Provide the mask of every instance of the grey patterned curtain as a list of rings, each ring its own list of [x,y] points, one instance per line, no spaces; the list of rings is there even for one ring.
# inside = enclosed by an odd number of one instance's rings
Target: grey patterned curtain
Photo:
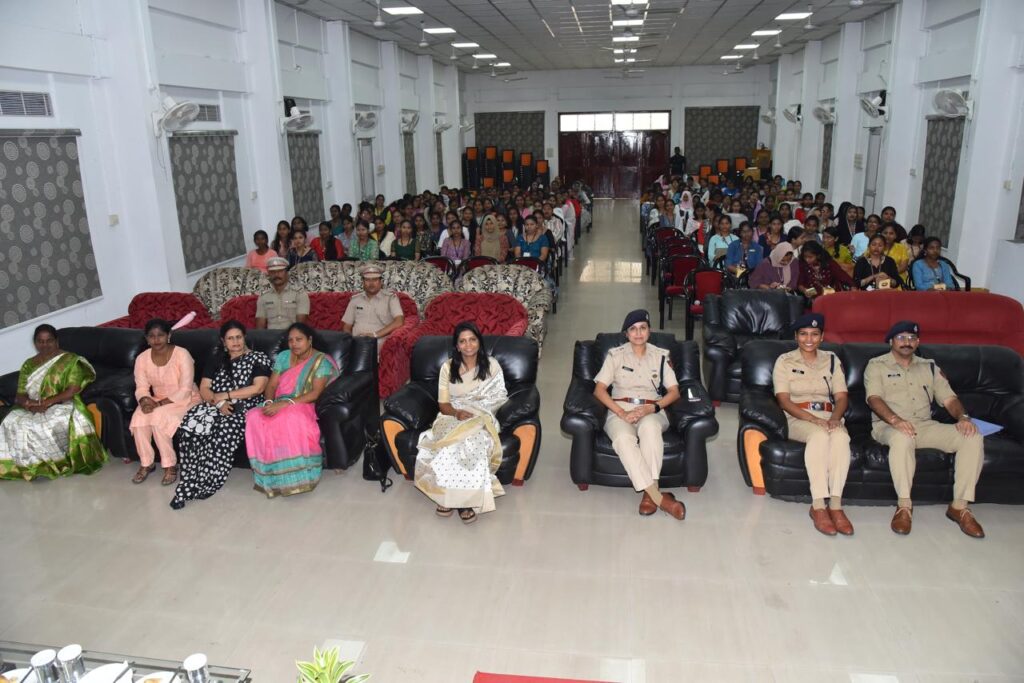
[[[0,237],[0,298],[3,302],[2,328],[41,316],[102,296],[85,207],[76,136],[79,130],[0,131]]]
[[[187,272],[191,273],[245,254],[245,244],[241,219],[234,149],[234,132],[219,131],[211,134],[174,134],[169,139],[172,173],[183,252]]]
[[[415,158],[414,139],[414,133],[402,132],[405,174],[406,192],[410,194],[417,194],[416,183]]]
[[[505,149],[512,149],[518,154],[522,152],[532,152],[535,159],[545,159],[544,128],[544,111],[537,112],[514,112],[480,113],[474,115],[477,146],[482,149],[487,146],[496,146],[499,154]]]
[[[438,180],[440,184],[444,184],[444,167],[443,160],[442,137],[442,133],[435,133],[435,138],[437,161]]]
[[[821,180],[820,185],[821,189],[828,189],[830,178],[830,168],[834,129],[834,124],[825,124],[823,127],[823,138],[822,159]]]
[[[319,147],[319,132],[290,132],[287,136],[295,215],[302,216],[312,228],[325,218],[325,215]]]
[[[710,164],[713,168],[717,159],[728,159],[731,163],[737,157],[750,157],[752,150],[756,147],[759,107],[686,107],[685,112],[684,129],[685,149],[684,153],[687,159],[688,168],[696,169],[700,164]]]
[[[959,167],[964,129],[966,118],[934,118],[928,120],[923,178],[918,222],[925,226],[927,235],[940,237],[944,245],[948,245],[953,207]]]

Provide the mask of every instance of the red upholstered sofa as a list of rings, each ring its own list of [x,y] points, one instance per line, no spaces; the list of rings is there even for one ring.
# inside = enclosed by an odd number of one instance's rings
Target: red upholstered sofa
[[[196,312],[196,318],[182,329],[195,329],[217,327],[219,323],[213,319],[203,303],[191,293],[179,292],[144,292],[133,297],[128,309],[128,315],[103,323],[98,327],[110,327],[143,329],[148,321],[154,318],[163,318],[173,324],[190,312]]]
[[[990,293],[954,291],[849,291],[816,298],[812,310],[826,317],[826,341],[838,344],[854,342],[881,342],[892,324],[901,320],[912,320],[920,324],[922,343],[994,345],[1006,346],[1024,355],[1024,307],[1015,299]]]
[[[413,334],[420,321],[417,307],[413,299],[404,292],[397,292],[405,317],[403,326],[389,336],[382,347],[379,365],[379,392],[381,397],[388,396],[409,379],[409,355],[402,352],[406,345],[406,337]],[[341,319],[354,292],[309,292],[310,312],[308,322],[314,329],[341,331]],[[220,322],[234,319],[251,328],[255,323],[257,295],[243,295],[228,300],[220,309]]]

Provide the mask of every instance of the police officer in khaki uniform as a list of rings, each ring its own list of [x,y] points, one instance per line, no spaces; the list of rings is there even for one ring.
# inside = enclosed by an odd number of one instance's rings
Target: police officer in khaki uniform
[[[267,260],[267,272],[274,289],[262,294],[258,297],[255,318],[255,328],[260,329],[285,329],[296,322],[306,323],[310,308],[308,294],[289,285],[288,269],[288,261],[280,256]]]
[[[649,344],[650,320],[647,310],[634,310],[627,315],[622,328],[629,342],[609,351],[595,380],[594,396],[608,408],[605,430],[636,491],[644,491],[639,508],[640,515],[653,515],[659,508],[679,520],[685,519],[685,506],[670,493],[661,493],[658,483],[664,455],[663,432],[670,426],[664,410],[680,397],[678,382],[671,364],[668,351]]]
[[[792,326],[798,348],[779,357],[773,369],[773,384],[777,400],[787,415],[789,438],[805,443],[805,465],[810,483],[812,502],[810,513],[815,529],[826,535],[853,535],[854,528],[842,509],[842,494],[850,467],[850,437],[842,421],[848,404],[848,393],[843,368],[834,353],[818,349],[824,338],[825,318],[819,314],[806,314],[797,319]]]
[[[360,270],[363,283],[363,292],[353,295],[342,318],[343,331],[359,336],[371,336],[378,340],[378,354],[386,337],[392,332],[400,328],[404,322],[404,316],[398,296],[393,292],[382,289],[382,268],[375,264],[366,264]]]
[[[963,533],[976,538],[984,538],[984,531],[969,509],[983,465],[983,440],[943,373],[934,362],[915,355],[919,344],[919,326],[911,321],[901,321],[892,326],[886,337],[892,352],[870,360],[866,368],[864,381],[868,404],[874,412],[872,435],[875,440],[889,446],[889,467],[898,499],[897,510],[890,525],[894,532],[903,535],[910,534],[912,523],[911,489],[915,470],[917,448],[932,448],[955,453],[953,501],[947,509],[946,516],[958,524]],[[956,421],[955,425],[940,423],[932,419],[932,401],[938,401]]]

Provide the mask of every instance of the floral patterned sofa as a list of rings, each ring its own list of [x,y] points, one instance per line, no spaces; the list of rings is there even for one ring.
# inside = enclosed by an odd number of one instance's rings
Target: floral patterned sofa
[[[266,274],[258,270],[241,267],[225,267],[213,269],[201,276],[194,286],[193,293],[206,307],[209,312],[220,311],[223,305],[230,299],[243,295],[257,295],[270,290],[272,286]]]
[[[529,319],[526,335],[536,341],[541,351],[547,328],[546,316],[551,309],[553,301],[551,291],[545,284],[543,278],[534,271],[523,266],[513,265],[488,265],[473,269],[464,275],[459,286],[459,291],[466,292],[498,293],[512,296],[526,308]]]

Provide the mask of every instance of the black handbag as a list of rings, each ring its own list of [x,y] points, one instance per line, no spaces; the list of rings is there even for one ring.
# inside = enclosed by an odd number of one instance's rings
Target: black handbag
[[[382,493],[394,484],[388,475],[390,467],[390,461],[385,451],[385,447],[379,431],[367,432],[363,455],[363,479],[370,481],[376,481],[380,484]]]

